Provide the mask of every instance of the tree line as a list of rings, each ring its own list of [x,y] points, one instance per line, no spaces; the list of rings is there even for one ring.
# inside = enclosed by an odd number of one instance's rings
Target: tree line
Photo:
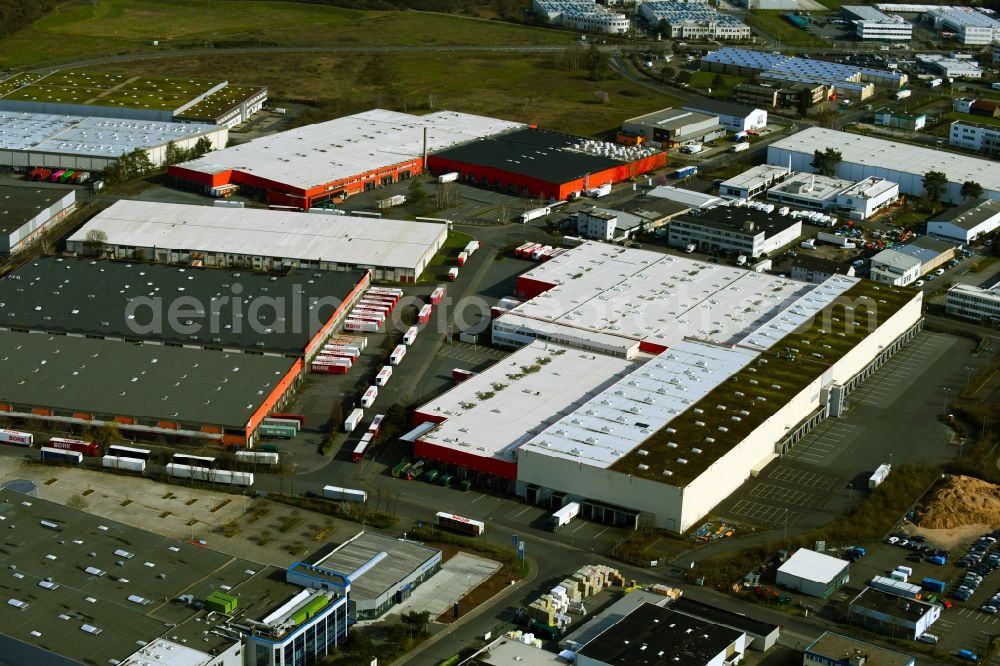
[[[156,168],[145,149],[138,148],[133,151],[120,156],[116,162],[106,167],[104,171],[104,180],[109,185],[121,184],[138,178],[142,178],[154,172]],[[165,164],[170,165],[201,157],[212,150],[211,141],[206,137],[201,137],[191,149],[183,149],[179,147],[171,140],[167,145],[165,151]]]
[[[526,0],[300,0],[312,4],[328,5],[351,9],[383,11],[400,10],[414,10],[447,13],[459,13],[477,15],[486,12],[492,12],[504,20],[523,20],[530,3]]]
[[[0,38],[13,34],[49,13],[55,4],[54,0],[3,0],[0,4]]]

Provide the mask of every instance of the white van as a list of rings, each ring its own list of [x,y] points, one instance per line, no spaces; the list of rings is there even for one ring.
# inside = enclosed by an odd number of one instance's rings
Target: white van
[[[924,633],[918,637],[919,641],[930,644],[938,644],[938,636],[928,633]]]

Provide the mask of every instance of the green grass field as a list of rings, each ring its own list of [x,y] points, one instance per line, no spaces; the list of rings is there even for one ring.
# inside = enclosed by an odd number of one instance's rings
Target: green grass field
[[[813,47],[828,46],[829,41],[811,34],[794,26],[782,16],[786,11],[769,11],[755,10],[746,16],[747,24],[763,32],[780,43],[782,47],[793,46],[809,46]]]
[[[364,45],[473,45],[570,43],[572,34],[480,19],[413,12],[369,12],[293,2],[246,2],[239,0],[94,0],[90,2],[64,2],[53,13],[16,34],[0,40],[0,67],[69,61],[100,55],[195,46],[216,45],[343,46]],[[160,46],[152,47],[151,40],[159,40]]]
[[[746,82],[746,78],[738,76],[722,74],[723,85],[719,87],[713,85],[715,78],[718,74],[714,72],[704,71],[693,72],[690,84],[691,87],[703,90],[712,89],[711,97],[725,99],[730,97],[732,93],[732,89],[738,84]]]
[[[252,72],[253,83],[268,86],[271,99],[304,102],[319,108],[310,110],[309,123],[375,107],[390,108],[419,113],[444,109],[482,114],[522,122],[536,122],[542,127],[589,135],[604,133],[620,127],[621,119],[680,104],[679,100],[626,80],[588,81],[582,73],[554,69],[546,55],[483,53],[425,53],[416,58],[402,57],[388,62],[375,56],[342,56],[317,54],[304,63],[298,54],[275,54],[263,59],[253,55],[236,55],[223,59],[205,57],[170,60],[170,73],[179,77],[195,77],[208,70],[216,77],[236,81]],[[131,63],[107,65],[95,70],[120,71],[141,75],[162,71],[163,62],[139,61]],[[595,91],[607,91],[609,99],[606,104],[595,101]]]
[[[954,121],[959,120],[971,123],[979,124],[983,125],[1000,126],[1000,118],[961,113],[952,111],[945,114],[944,118],[950,121]]]

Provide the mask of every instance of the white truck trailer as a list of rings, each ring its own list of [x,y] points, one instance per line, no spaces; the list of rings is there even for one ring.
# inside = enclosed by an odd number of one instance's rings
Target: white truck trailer
[[[581,507],[579,502],[570,502],[553,513],[549,518],[549,526],[553,532],[557,531],[566,525],[570,523],[573,519],[579,515]]]

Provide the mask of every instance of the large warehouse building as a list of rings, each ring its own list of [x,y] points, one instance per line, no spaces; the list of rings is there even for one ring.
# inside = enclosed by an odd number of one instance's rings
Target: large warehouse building
[[[942,194],[942,200],[958,203],[964,200],[960,191],[964,182],[971,181],[979,183],[983,189],[983,196],[990,199],[1000,199],[1000,169],[996,169],[996,162],[915,145],[816,127],[812,127],[768,145],[767,163],[778,166],[789,166],[794,171],[815,172],[812,164],[815,152],[833,148],[840,152],[842,159],[838,166],[837,176],[844,179],[860,181],[874,176],[898,183],[900,193],[918,197],[924,193],[923,178],[928,172],[937,171],[946,174],[948,182]]]
[[[47,500],[0,489],[0,515],[7,526],[16,524],[18,537],[4,545],[9,566],[16,567],[5,586],[5,616],[0,632],[0,646],[6,663],[69,666],[80,664],[118,664],[122,666],[289,666],[320,661],[346,639],[352,619],[349,614],[350,584],[335,590],[312,589],[288,580],[282,569],[211,550],[203,544],[168,538]]]
[[[319,204],[390,184],[422,173],[427,153],[524,126],[520,124],[480,116],[444,111],[421,116],[377,109],[259,138],[170,168],[167,173],[177,186],[207,193],[211,188],[231,184],[239,185],[243,193],[271,204],[307,209]]]
[[[63,219],[76,208],[76,190],[71,188],[43,185],[26,185],[20,183],[0,185],[0,255],[10,254],[20,251],[36,240],[52,225]]]
[[[180,149],[192,149],[201,138],[208,139],[213,149],[224,148],[228,139],[227,127],[197,123],[183,123],[73,115],[58,115],[0,110],[0,167],[21,171],[31,167],[66,168],[99,171],[116,162],[120,156],[138,149],[144,149],[155,166],[164,165],[167,145],[172,142]]]
[[[145,344],[198,347],[234,353],[242,352],[295,358],[312,357],[370,283],[369,271],[320,272],[293,269],[281,276],[260,272],[232,273],[228,271],[70,258],[40,257],[29,262],[0,282],[0,330],[80,336]]]
[[[529,441],[475,432],[483,417],[474,411],[483,403],[518,423],[522,413],[507,406],[506,390],[527,395],[537,390],[539,406],[557,398],[541,397],[546,382],[572,383],[543,377],[559,361],[542,359],[513,371],[503,361],[473,378],[492,387],[464,404],[447,416],[432,405],[418,410],[419,419],[445,421],[417,440],[435,448],[434,460],[445,461],[487,487],[516,464],[516,493],[531,503],[557,505],[570,500],[581,501],[581,515],[601,522],[632,527],[645,523],[680,533],[688,529],[744,482],[756,466],[789,449],[824,416],[842,414],[844,397],[917,333],[921,322],[921,294],[836,275],[817,286],[683,258],[585,243],[521,277],[519,286],[534,298],[494,320],[494,341],[511,346],[560,344],[594,356],[602,352],[643,362],[619,379],[620,369],[592,365],[584,397],[572,395],[550,415],[535,413],[523,424]],[[505,386],[518,380],[516,391]]]
[[[623,146],[545,130],[526,128],[435,152],[428,158],[428,168],[435,173],[458,172],[463,181],[517,195],[554,200],[565,200],[588,189],[621,182],[666,165],[666,154],[656,149],[639,146]]]
[[[209,440],[228,445],[253,446],[257,427],[269,412],[279,408],[300,377],[304,361],[282,357],[232,353],[172,346],[138,345],[66,335],[50,336],[0,330],[0,347],[7,351],[0,358],[0,413],[11,419],[81,426],[99,426],[107,422],[134,433]]]
[[[61,70],[45,74],[25,73],[0,81],[0,111],[10,111],[61,115],[92,116],[143,121],[198,123],[232,126],[244,121],[262,108],[267,99],[267,88],[239,85],[229,85],[227,81],[213,81],[176,77],[142,76],[84,71]]]
[[[301,268],[335,271],[371,270],[374,279],[414,283],[447,239],[447,226],[443,224],[345,216],[321,215],[296,212],[129,201],[122,200],[97,215],[67,239],[67,250],[80,255],[93,254],[92,232],[103,232],[104,236],[99,252],[110,257],[199,266],[261,270],[279,270]]]

